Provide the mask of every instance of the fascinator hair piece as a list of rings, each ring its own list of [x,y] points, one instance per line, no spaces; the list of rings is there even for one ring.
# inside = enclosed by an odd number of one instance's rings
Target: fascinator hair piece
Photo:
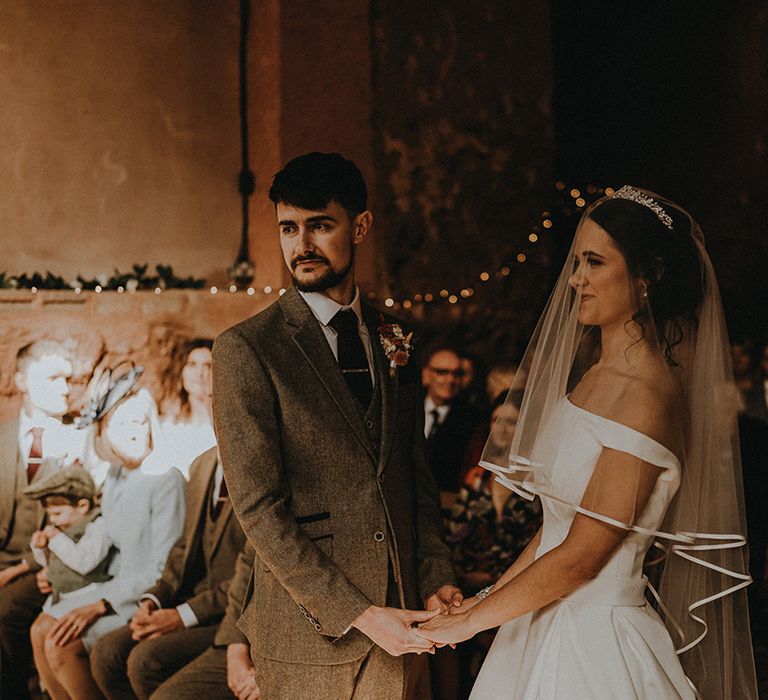
[[[77,429],[82,429],[90,426],[99,420],[125,396],[132,390],[144,370],[142,366],[136,366],[132,362],[126,372],[118,372],[125,363],[113,368],[105,369],[94,386],[92,397],[87,405],[83,408],[79,417],[75,418],[74,424]]]
[[[634,202],[651,210],[657,217],[668,229],[672,230],[673,226],[673,221],[670,215],[652,198],[642,192],[631,186],[625,185],[616,192],[612,197],[616,199],[623,199]]]

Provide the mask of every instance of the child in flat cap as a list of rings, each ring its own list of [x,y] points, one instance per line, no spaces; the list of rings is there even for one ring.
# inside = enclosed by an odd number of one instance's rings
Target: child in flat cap
[[[32,535],[31,548],[35,561],[42,566],[48,566],[48,578],[52,587],[52,593],[42,609],[47,609],[69,593],[94,583],[110,580],[108,569],[112,552],[112,543],[106,531],[99,508],[95,506],[96,489],[92,477],[84,468],[77,464],[58,471],[44,480],[25,489],[24,494],[41,502],[46,512],[47,526]]]

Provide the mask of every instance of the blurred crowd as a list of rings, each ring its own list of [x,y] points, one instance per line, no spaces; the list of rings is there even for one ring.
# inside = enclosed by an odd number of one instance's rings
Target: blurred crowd
[[[0,678],[2,698],[182,698],[195,696],[259,698],[247,641],[236,626],[254,557],[232,510],[216,447],[211,418],[211,340],[193,339],[183,341],[162,376],[160,395],[154,396],[142,384],[142,369],[129,363],[93,373],[84,409],[71,419],[69,393],[74,359],[63,344],[39,339],[18,351],[14,379],[23,401],[18,416],[0,427]],[[512,364],[484,370],[478,358],[460,348],[438,343],[423,355],[424,431],[426,455],[439,489],[446,537],[462,590],[470,596],[496,580],[521,552],[541,524],[541,503],[521,498],[499,484],[477,463],[509,445],[516,426],[524,381]],[[741,437],[753,577],[752,604],[756,635],[764,634],[767,527],[760,513],[768,482],[768,349],[757,350],[748,343],[733,343],[733,360],[741,412]],[[455,700],[466,697],[494,634],[485,633],[453,649],[443,648],[413,675],[410,697]]]

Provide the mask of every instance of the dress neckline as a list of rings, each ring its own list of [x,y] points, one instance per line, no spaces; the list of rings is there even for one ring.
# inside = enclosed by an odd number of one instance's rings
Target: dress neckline
[[[571,394],[566,394],[565,399],[566,403],[574,409],[594,419],[601,420],[637,435],[648,441],[670,456],[679,468],[681,464],[680,460],[676,454],[666,446],[642,432],[636,429],[630,427],[618,421],[605,417],[581,407],[574,403],[571,399]]]

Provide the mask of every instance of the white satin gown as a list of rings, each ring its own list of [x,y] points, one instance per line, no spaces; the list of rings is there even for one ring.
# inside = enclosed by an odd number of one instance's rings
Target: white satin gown
[[[694,697],[664,625],[644,597],[646,582],[642,572],[643,559],[654,538],[632,531],[595,578],[565,597],[501,626],[472,691],[471,700],[661,700]],[[580,502],[603,447],[629,453],[663,469],[646,506],[635,524],[653,530],[658,529],[680,482],[680,462],[672,452],[644,434],[580,408],[565,398],[555,413],[546,437],[557,441],[551,479],[552,495],[572,503]],[[537,558],[564,541],[576,513],[573,509],[542,498],[544,516],[541,541],[536,554]]]

